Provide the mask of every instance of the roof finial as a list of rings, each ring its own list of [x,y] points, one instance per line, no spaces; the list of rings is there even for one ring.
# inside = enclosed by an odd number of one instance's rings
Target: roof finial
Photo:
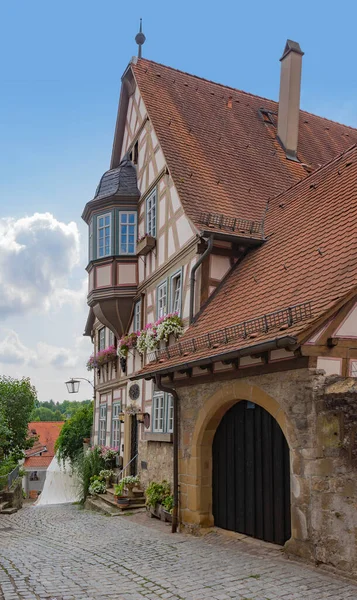
[[[142,56],[142,46],[144,43],[146,39],[145,35],[142,32],[142,18],[140,18],[140,29],[138,34],[136,35],[135,40],[138,45],[138,58],[141,58]]]

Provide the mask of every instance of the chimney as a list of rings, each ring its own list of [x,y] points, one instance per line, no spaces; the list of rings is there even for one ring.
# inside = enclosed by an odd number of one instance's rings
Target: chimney
[[[278,114],[278,137],[286,153],[287,158],[291,160],[297,160],[299,118],[300,102],[300,93],[302,62],[303,53],[298,43],[290,40],[287,40],[283,54],[281,58],[281,67],[280,88]]]

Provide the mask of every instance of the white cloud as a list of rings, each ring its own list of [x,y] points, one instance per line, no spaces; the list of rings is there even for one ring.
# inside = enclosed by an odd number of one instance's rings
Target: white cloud
[[[49,213],[36,213],[32,216],[18,219],[6,218],[0,219],[0,283],[1,287],[0,304],[0,316],[4,317],[14,314],[25,313],[35,309],[43,309],[48,310],[51,306],[60,307],[65,303],[82,302],[85,296],[83,282],[78,290],[70,289],[69,278],[72,270],[79,262],[80,254],[78,226],[73,222],[66,224],[59,221]]]
[[[12,330],[6,330],[6,334],[4,338],[0,343],[0,363],[7,364],[23,365],[37,369],[49,366],[57,369],[66,368],[70,368],[83,365],[84,360],[84,351],[88,350],[79,338],[74,340],[74,345],[73,349],[56,346],[43,342],[37,342],[32,349],[22,343],[17,333]]]

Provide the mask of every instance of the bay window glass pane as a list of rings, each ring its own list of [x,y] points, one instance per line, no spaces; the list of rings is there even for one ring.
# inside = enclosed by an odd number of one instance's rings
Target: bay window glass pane
[[[109,214],[98,217],[97,224],[98,250],[98,257],[107,256],[111,254],[111,216],[112,215]]]
[[[132,212],[128,213],[120,212],[119,215],[120,225],[119,229],[120,233],[120,241],[119,246],[120,250],[120,254],[135,254],[136,232],[136,213]]]

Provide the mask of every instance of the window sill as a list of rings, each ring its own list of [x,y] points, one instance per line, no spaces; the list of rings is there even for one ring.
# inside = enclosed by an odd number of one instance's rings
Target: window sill
[[[171,433],[162,433],[146,432],[148,433],[144,433],[144,441],[151,442],[161,442],[172,443],[173,439],[173,434]]]

